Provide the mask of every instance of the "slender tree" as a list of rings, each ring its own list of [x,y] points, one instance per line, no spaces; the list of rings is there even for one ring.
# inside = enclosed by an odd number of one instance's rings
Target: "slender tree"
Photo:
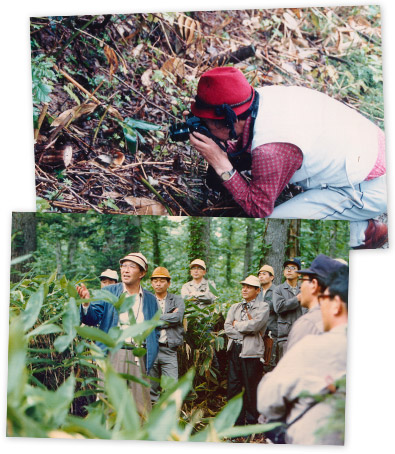
[[[301,219],[291,219],[290,222],[288,231],[287,248],[286,255],[289,257],[299,257],[300,253],[299,241],[300,233]]]
[[[33,253],[36,249],[37,242],[36,241],[36,216],[34,212],[29,213],[21,212],[17,213],[15,212],[12,216],[12,236],[13,240],[11,246],[11,258],[16,259]],[[15,282],[20,278],[20,274],[27,271],[32,259],[31,257],[16,264],[11,268],[11,281]]]
[[[290,220],[286,219],[268,219],[268,223],[266,231],[264,235],[263,241],[266,252],[264,258],[264,262],[272,266],[275,272],[275,284],[277,285],[281,283],[282,277],[282,266],[286,256],[287,243]]]
[[[229,247],[225,250],[226,262],[226,268],[225,277],[228,282],[232,282],[232,249],[233,248]],[[234,229],[233,222],[233,218],[227,218],[227,232],[226,239],[228,243],[229,246],[233,244],[233,235]]]
[[[253,252],[254,250],[254,228],[255,218],[247,218],[246,235],[246,239],[244,259],[244,277],[251,273]]]

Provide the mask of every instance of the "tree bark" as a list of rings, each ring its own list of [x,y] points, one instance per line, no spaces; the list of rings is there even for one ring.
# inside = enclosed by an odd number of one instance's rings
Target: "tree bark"
[[[265,246],[268,246],[267,251],[264,257],[264,263],[273,267],[275,274],[274,284],[278,285],[282,282],[283,270],[283,264],[286,258],[286,254],[288,233],[288,229],[291,221],[287,219],[268,219],[268,225],[263,240]]]
[[[290,221],[288,233],[288,237],[287,242],[288,246],[285,254],[289,257],[299,257],[300,253],[299,241],[301,220],[297,219],[294,219]]]
[[[153,267],[155,268],[159,266],[160,266],[162,259],[161,259],[160,238],[160,226],[159,222],[156,222],[152,225],[152,231],[153,255]],[[159,217],[158,220],[159,221]]]
[[[226,256],[226,281],[228,282],[232,282],[232,269],[231,262],[232,254],[232,250],[229,246],[229,248],[227,248],[225,252]],[[233,243],[233,233],[234,229],[233,224],[233,218],[228,218],[227,239],[227,243],[230,245],[234,244]]]
[[[12,260],[34,252],[37,246],[36,233],[36,216],[35,212],[29,213],[18,212],[20,213],[13,213],[12,218],[12,232],[11,232],[13,239],[11,247],[11,258]],[[11,271],[11,282],[16,282],[20,279],[21,275],[29,270],[30,258],[12,266]]]
[[[188,223],[189,239],[190,239],[188,247],[188,255],[190,263],[193,259],[201,259],[205,261],[207,269],[209,268],[210,262],[210,235],[211,217],[188,217]],[[188,271],[188,278],[189,276],[189,269]]]
[[[246,237],[246,241],[244,259],[244,267],[243,278],[247,277],[248,275],[252,273],[252,260],[254,244],[254,225],[255,219],[251,218],[247,219],[246,218],[247,224]]]

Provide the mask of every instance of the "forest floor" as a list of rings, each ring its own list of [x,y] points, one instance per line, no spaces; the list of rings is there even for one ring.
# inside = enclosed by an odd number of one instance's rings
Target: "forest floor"
[[[230,196],[207,186],[205,180],[207,164],[187,143],[170,141],[168,131],[170,123],[182,121],[182,113],[193,99],[200,74],[214,66],[232,63],[239,67],[254,86],[269,84],[299,85],[317,89],[364,113],[381,126],[383,119],[382,104],[380,10],[373,7],[339,7],[292,9],[212,11],[183,13],[133,14],[129,15],[31,18],[31,32],[35,120],[36,189],[39,209],[63,212],[85,212],[91,210],[101,213],[124,214],[157,214],[215,216],[245,216]],[[289,185],[276,203],[293,196],[299,189]]]

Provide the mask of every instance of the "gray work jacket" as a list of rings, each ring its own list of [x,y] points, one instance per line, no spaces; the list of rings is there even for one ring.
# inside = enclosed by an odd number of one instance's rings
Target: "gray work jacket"
[[[263,297],[263,301],[267,302],[269,305],[269,317],[266,332],[268,334],[270,330],[272,338],[278,338],[278,316],[274,309],[273,302],[274,290],[276,287],[273,283],[265,293]],[[263,291],[262,293],[262,289],[260,294],[262,297]]]
[[[278,341],[287,340],[292,324],[307,310],[302,310],[300,303],[292,291],[290,286],[286,281],[275,288],[273,296],[273,307],[278,316]],[[298,294],[300,290],[298,285]]]
[[[165,310],[160,319],[168,323],[159,329],[166,329],[166,331],[168,346],[172,348],[182,345],[183,341],[184,332],[183,325],[183,318],[185,309],[185,305],[183,300],[181,296],[169,293],[168,293],[166,297],[165,304]],[[174,312],[177,307],[179,311]]]
[[[229,351],[234,341],[242,341],[242,349],[239,357],[248,358],[259,358],[263,357],[264,351],[263,335],[265,332],[269,315],[269,305],[258,296],[252,303],[252,306],[249,312],[252,318],[251,320],[241,321],[242,315],[242,307],[243,303],[236,303],[231,306],[227,314],[224,326],[225,332],[229,339],[227,350]],[[237,323],[233,326],[234,320]]]

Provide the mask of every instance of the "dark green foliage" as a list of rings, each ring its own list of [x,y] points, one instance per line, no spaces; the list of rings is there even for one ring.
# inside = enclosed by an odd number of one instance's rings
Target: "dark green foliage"
[[[224,321],[229,307],[240,300],[240,282],[244,276],[247,238],[250,240],[248,273],[257,274],[264,251],[262,247],[268,221],[261,219],[226,218],[182,218],[151,216],[98,216],[94,213],[82,214],[50,214],[36,213],[37,250],[33,253],[33,262],[24,279],[12,287],[10,307],[12,318],[17,317],[23,329],[29,331],[28,347],[16,362],[28,365],[20,377],[26,376],[25,381],[31,387],[54,392],[71,376],[75,377],[75,394],[69,404],[73,418],[59,416],[69,431],[76,427],[78,432],[90,437],[112,438],[111,434],[96,417],[96,393],[104,389],[97,384],[96,365],[91,359],[101,353],[91,344],[91,340],[99,340],[112,348],[119,348],[120,334],[116,328],[105,334],[96,328],[79,326],[79,301],[74,284],[83,280],[91,291],[92,300],[105,298],[123,312],[132,303],[129,298],[114,298],[106,292],[100,291],[98,276],[106,268],[119,269],[119,259],[131,251],[141,251],[148,258],[149,268],[142,284],[145,289],[152,290],[149,277],[156,266],[165,266],[170,272],[172,279],[169,291],[178,295],[183,284],[189,279],[189,262],[197,254],[209,264],[207,277],[216,283],[217,300],[203,310],[187,301],[184,323],[186,330],[184,346],[179,351],[180,374],[185,375],[192,368],[197,372],[191,379],[183,408],[184,417],[193,419],[197,408],[201,409],[205,418],[217,414],[226,402],[226,337],[223,331]],[[348,260],[349,223],[338,221],[306,221],[301,222],[299,242],[299,255],[307,267],[319,252]],[[12,407],[9,411],[23,427],[24,416]],[[123,436],[132,436],[133,431],[129,426]],[[32,414],[38,419],[41,412],[37,407]],[[20,429],[18,433],[26,436],[31,432]],[[118,381],[110,372],[109,380]],[[75,417],[86,417],[83,423]],[[148,326],[138,326],[144,331]],[[143,430],[141,437],[148,436]],[[144,335],[141,331],[132,334]],[[204,425],[200,420],[199,427]]]

